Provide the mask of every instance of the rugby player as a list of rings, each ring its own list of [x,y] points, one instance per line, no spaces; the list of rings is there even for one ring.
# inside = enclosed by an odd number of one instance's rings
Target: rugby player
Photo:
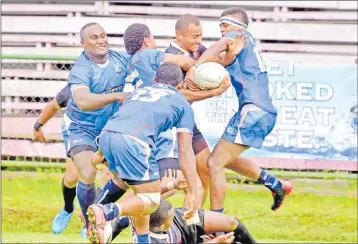
[[[151,243],[180,243],[184,244],[191,243],[238,243],[248,244],[257,243],[245,226],[240,220],[234,217],[221,213],[199,209],[199,222],[194,224],[189,225],[183,217],[183,215],[186,210],[185,208],[173,208],[171,204],[165,200],[161,200],[160,204],[156,211],[150,215],[150,239]],[[117,236],[116,234],[119,233],[129,225],[130,219],[119,219],[110,224],[115,234],[114,234],[113,239]],[[230,234],[227,236],[216,236],[216,233],[221,233]],[[224,240],[232,235],[233,237],[229,242],[225,242]]]
[[[226,43],[245,38],[247,43],[238,55],[233,63],[226,68],[230,75],[232,82],[239,100],[239,106],[238,110],[229,122],[224,133],[211,154],[208,161],[208,165],[210,173],[210,196],[211,208],[213,211],[224,212],[223,206],[226,192],[225,193],[226,180],[224,171],[225,167],[229,168],[243,175],[251,178],[265,185],[272,193],[274,200],[271,209],[275,211],[281,206],[285,197],[292,192],[293,186],[291,182],[278,179],[253,163],[246,159],[238,158],[239,155],[251,147],[260,148],[265,138],[272,130],[276,122],[277,112],[273,105],[269,95],[268,78],[259,50],[251,34],[247,29],[249,22],[247,14],[242,8],[228,8],[222,13],[220,25],[223,37],[209,48],[198,60],[197,64],[208,62],[213,56],[217,56],[227,48]],[[187,81],[194,86],[193,75],[195,67],[188,72]]]
[[[124,40],[126,49],[129,54],[133,55],[130,65],[131,75],[129,76],[135,88],[150,86],[153,84],[155,72],[162,62],[173,62],[180,66],[184,71],[189,69],[196,61],[188,55],[174,55],[170,53],[164,53],[156,49],[156,44],[153,36],[147,26],[143,24],[133,24],[126,29],[124,36]],[[168,176],[181,174],[178,159],[178,149],[175,136],[175,129],[163,132],[158,140],[157,151],[155,156],[160,168],[161,176],[163,179],[162,184],[166,184],[167,180],[170,180]],[[180,90],[189,102],[201,100],[210,97],[220,95],[230,87],[230,81],[227,76],[224,81],[218,88],[208,91],[195,91],[195,96],[192,91],[180,88]],[[180,31],[186,26],[190,26],[192,21],[196,25],[198,20],[193,16],[184,16],[178,20],[177,27],[179,30],[176,35],[180,35]],[[198,202],[200,208],[205,198],[201,196]],[[201,186],[199,180],[198,183],[199,194],[202,195]],[[236,55],[230,55],[233,57],[232,62]],[[198,134],[197,139],[201,139]],[[187,201],[185,199],[185,207]],[[198,146],[195,143],[194,147]],[[222,60],[226,60],[224,57]]]
[[[97,171],[90,163],[92,158],[98,147],[95,141],[110,116],[117,110],[121,103],[128,94],[122,92],[124,87],[127,74],[126,69],[129,57],[127,53],[123,52],[115,52],[108,49],[108,38],[106,32],[99,24],[92,22],[83,26],[80,32],[81,42],[83,46],[84,50],[76,61],[71,70],[68,78],[68,82],[71,93],[67,106],[66,113],[64,117],[65,127],[69,132],[68,149],[67,153],[71,158],[77,170],[79,176],[79,180],[77,186],[77,196],[82,213],[85,219],[86,228],[88,225],[88,221],[86,213],[88,207],[94,203],[96,195],[95,186],[95,179]],[[125,189],[118,189],[117,194],[118,198],[125,193]]]
[[[179,17],[175,26],[176,38],[165,51],[167,53],[188,56],[196,60],[206,51],[206,47],[202,43],[202,27],[199,19],[195,16],[188,14],[186,14]],[[193,134],[193,149],[196,156],[197,172],[200,178],[202,189],[199,190],[202,194],[199,206],[203,206],[207,197],[209,189],[209,172],[206,163],[210,155],[210,151],[207,142],[196,124],[195,123]],[[215,96],[220,95],[221,92],[216,89],[205,91],[194,91],[187,89],[181,89],[180,91],[186,98],[190,102],[200,101]],[[176,160],[171,160],[169,164],[159,164],[162,166],[162,170],[169,170],[174,169],[179,170],[179,162]],[[169,145],[165,146],[170,148],[170,144],[174,143],[169,136],[161,143]],[[226,56],[229,60],[227,64],[229,64],[235,59],[235,55],[232,55],[232,57]],[[183,69],[183,76],[185,77],[186,73]]]
[[[89,238],[92,243],[106,243],[110,229],[106,228],[110,221],[119,216],[133,216],[135,227],[134,243],[150,243],[149,236],[149,215],[155,211],[160,203],[161,195],[159,166],[155,159],[155,153],[157,149],[157,139],[162,132],[175,127],[177,128],[177,136],[180,149],[179,153],[180,165],[188,184],[189,208],[184,214],[184,219],[189,219],[195,216],[197,196],[195,168],[195,157],[192,147],[192,133],[194,126],[194,117],[192,108],[181,93],[176,89],[182,86],[183,79],[180,67],[173,63],[166,62],[159,67],[156,73],[156,84],[138,89],[131,93],[117,112],[107,122],[99,138],[99,144],[100,150],[109,163],[109,168],[114,174],[114,181],[121,178],[136,194],[122,200],[122,202],[103,205],[94,203],[88,210],[88,217],[90,221],[90,229]]]

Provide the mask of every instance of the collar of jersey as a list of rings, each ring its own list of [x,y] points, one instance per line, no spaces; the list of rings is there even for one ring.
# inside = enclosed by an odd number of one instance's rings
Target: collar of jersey
[[[162,83],[156,83],[152,86],[157,87],[166,88],[176,91],[178,91],[176,88],[170,85]]]
[[[101,68],[105,68],[109,65],[110,61],[110,56],[108,51],[108,57],[107,61],[103,64],[99,64],[95,62],[87,55],[86,51],[83,51],[86,57],[92,64],[96,64],[97,66]]]
[[[183,55],[190,56],[190,53],[185,50],[179,46],[176,42],[173,42],[169,45],[181,51]]]

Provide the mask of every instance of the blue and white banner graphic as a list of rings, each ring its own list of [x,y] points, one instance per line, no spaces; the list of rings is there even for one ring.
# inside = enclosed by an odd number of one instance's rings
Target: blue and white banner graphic
[[[278,63],[268,62],[266,66],[270,80],[270,95],[278,112],[277,122],[273,131],[267,137],[261,150],[250,149],[243,155],[250,156],[258,156],[288,158],[345,160],[357,161],[357,128],[358,124],[357,91],[357,65],[308,64],[289,62],[291,63]],[[239,107],[235,91],[231,88],[221,96],[194,103],[193,105],[197,123],[212,149],[221,136],[229,120]]]

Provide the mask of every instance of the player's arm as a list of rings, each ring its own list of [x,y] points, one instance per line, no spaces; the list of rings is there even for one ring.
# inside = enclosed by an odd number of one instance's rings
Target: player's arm
[[[233,51],[229,51],[227,52],[222,52],[219,56],[219,58],[215,61],[218,63],[224,66],[224,67],[229,65],[235,60],[237,53],[236,55]]]
[[[121,92],[117,92],[106,94],[97,94],[91,93],[89,88],[87,86],[83,85],[76,85],[71,88],[72,96],[74,101],[78,107],[82,110],[93,110],[104,107],[105,106],[115,101],[118,101],[123,102],[129,94],[130,93]]]
[[[164,62],[171,62],[176,64],[180,67],[185,71],[188,71],[196,62],[195,60],[190,57],[182,55],[176,55],[168,53],[165,53],[164,56]]]
[[[39,116],[34,125],[33,133],[34,139],[34,140],[42,142],[47,141],[47,140],[43,131],[41,127],[44,125],[62,108],[67,106],[67,102],[69,99],[69,88],[70,87],[66,86],[56,95],[56,97],[51,100],[42,110]]]
[[[188,70],[187,75],[185,79],[188,88],[195,91],[199,89],[198,85],[194,83],[193,74],[196,66],[208,62],[218,62],[224,65],[226,61],[229,65],[232,61],[229,61],[235,56],[240,53],[242,49],[243,49],[247,42],[245,37],[245,33],[242,33],[235,36],[234,38],[226,37],[221,38],[220,40],[209,47],[201,56],[198,60],[195,66],[194,66]],[[222,59],[220,56],[223,52],[227,52],[227,57]]]
[[[227,233],[223,235],[221,235],[211,240],[210,240],[203,243],[216,243],[220,244],[227,243],[232,243],[234,240],[235,239],[234,234],[233,232],[229,232],[231,233]]]
[[[183,190],[188,188],[188,186],[185,178],[183,177],[181,177],[169,182],[168,182],[166,186],[161,186],[161,198],[164,199],[165,199],[175,194],[176,192],[176,190]]]
[[[231,79],[229,75],[225,76],[223,81],[218,88],[213,89],[209,90],[197,90],[193,91],[189,89],[181,89],[179,90],[189,102],[201,101],[202,100],[213,97],[214,96],[218,96],[225,92],[230,86],[231,84]]]
[[[230,53],[229,54],[229,55],[233,55],[235,56],[240,53],[243,48],[247,42],[245,37],[245,33],[243,32],[235,36],[235,38],[225,37],[223,37],[218,41],[209,47],[200,57],[197,62],[197,64],[200,64],[208,62],[215,61],[220,57],[221,53],[226,52]]]
[[[189,204],[188,210],[184,214],[184,218],[188,219],[192,218],[197,211],[197,200],[198,198],[196,180],[196,159],[193,151],[192,144],[192,139],[194,124],[194,113],[192,107],[187,103],[183,105],[181,117],[176,126],[177,130],[177,136],[179,152],[179,158],[180,168],[183,173],[188,185],[188,189],[187,196]]]
[[[188,210],[184,216],[185,220],[193,217],[196,210],[197,193],[196,184],[196,161],[192,146],[192,134],[187,132],[181,132],[179,127],[177,128],[178,134],[177,134],[179,153],[180,169],[181,169],[188,184],[188,191],[187,195],[189,200],[189,205]]]

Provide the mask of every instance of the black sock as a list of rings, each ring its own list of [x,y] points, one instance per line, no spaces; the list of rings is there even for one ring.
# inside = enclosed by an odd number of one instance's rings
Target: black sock
[[[240,220],[236,219],[238,221],[238,225],[234,231],[234,237],[235,237],[234,241],[237,242],[248,244],[252,244],[257,243],[251,235],[245,226]]]
[[[64,185],[64,177],[62,180],[62,189],[64,201],[64,210],[69,213],[72,213],[73,211],[73,203],[76,196],[76,187],[70,188]]]

